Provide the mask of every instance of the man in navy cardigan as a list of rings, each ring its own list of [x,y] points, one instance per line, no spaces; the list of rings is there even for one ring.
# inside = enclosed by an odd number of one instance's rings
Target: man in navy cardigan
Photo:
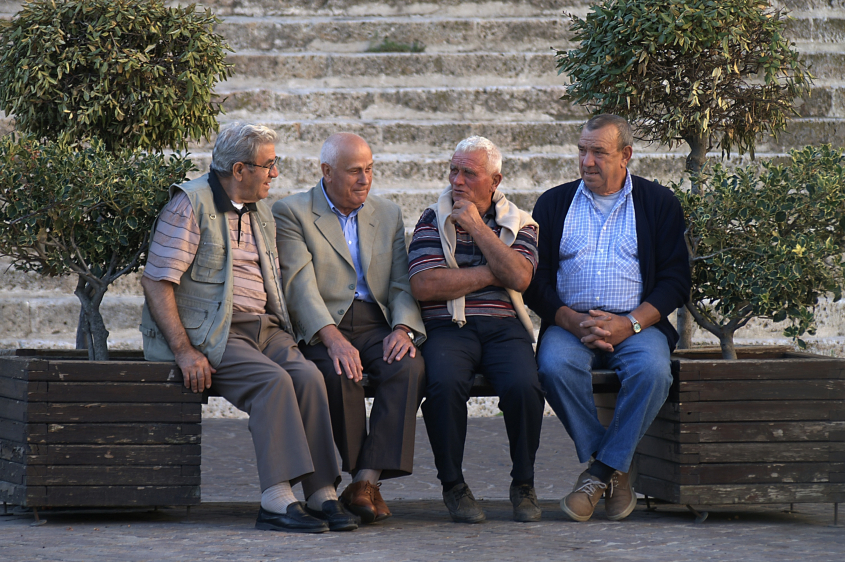
[[[601,114],[586,122],[578,143],[581,180],[560,185],[542,194],[532,213],[539,226],[539,267],[524,300],[543,319],[537,354],[540,378],[547,398],[573,440],[581,463],[591,460],[589,468],[580,475],[571,493],[560,502],[564,512],[575,521],[587,521],[603,494],[607,519],[620,520],[630,515],[637,502],[628,474],[635,448],[666,399],[671,384],[670,355],[679,337],[666,317],[690,297],[690,271],[684,235],[685,225],[681,205],[668,188],[628,173],[627,165],[633,155],[631,127],[623,117]],[[613,418],[607,429],[599,422],[592,394],[592,368],[615,369],[622,384]]]

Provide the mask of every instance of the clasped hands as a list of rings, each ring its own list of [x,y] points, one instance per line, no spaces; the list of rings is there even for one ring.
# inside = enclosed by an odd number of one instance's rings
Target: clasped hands
[[[610,352],[614,351],[615,346],[634,334],[631,323],[627,317],[599,310],[591,310],[586,313],[576,313],[576,330],[566,328],[575,335],[589,348]]]

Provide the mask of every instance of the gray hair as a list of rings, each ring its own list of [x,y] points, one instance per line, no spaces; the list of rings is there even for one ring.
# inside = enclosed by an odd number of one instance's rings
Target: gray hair
[[[454,154],[463,153],[465,154],[480,151],[485,151],[487,158],[487,170],[491,175],[501,173],[502,161],[502,157],[501,153],[494,143],[485,137],[477,136],[471,136],[459,142],[455,149]]]
[[[589,119],[584,126],[584,130],[593,131],[608,126],[612,126],[617,130],[618,146],[618,150],[622,150],[627,146],[633,146],[633,134],[630,125],[626,119],[620,116],[609,114],[599,114]]]
[[[332,168],[336,167],[340,153],[346,142],[352,137],[360,139],[366,144],[365,140],[357,134],[346,132],[341,132],[330,135],[323,144],[320,153],[320,164],[327,164]]]
[[[234,164],[238,162],[255,163],[255,159],[261,146],[268,144],[275,144],[278,139],[277,133],[268,127],[239,122],[234,122],[218,134],[212,153],[211,169],[222,175],[231,175]]]

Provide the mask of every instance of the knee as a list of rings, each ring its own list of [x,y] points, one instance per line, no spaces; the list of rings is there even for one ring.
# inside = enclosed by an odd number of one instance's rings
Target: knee
[[[461,383],[461,377],[454,376],[454,373],[443,370],[428,370],[425,374],[425,394],[427,398],[461,396],[467,392],[463,389],[465,385]]]
[[[623,385],[629,385],[634,384],[647,390],[651,393],[662,394],[664,395],[668,393],[673,381],[670,362],[656,358],[646,358],[630,374],[623,383]]]

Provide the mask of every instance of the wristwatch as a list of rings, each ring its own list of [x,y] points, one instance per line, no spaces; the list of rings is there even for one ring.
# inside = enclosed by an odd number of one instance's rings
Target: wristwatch
[[[633,315],[629,314],[625,316],[631,321],[633,330],[634,333],[637,334],[641,332],[642,328],[639,322]]]

